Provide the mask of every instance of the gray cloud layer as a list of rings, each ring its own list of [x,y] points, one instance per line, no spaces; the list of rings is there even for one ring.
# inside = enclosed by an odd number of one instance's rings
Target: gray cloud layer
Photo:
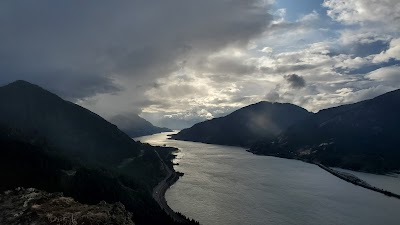
[[[127,87],[118,83],[119,77],[128,77],[136,79],[133,85],[141,85],[152,82],[155,78],[162,77],[179,68],[179,62],[192,55],[206,54],[232,44],[245,45],[248,40],[261,33],[270,20],[265,7],[255,0],[198,0],[143,1],[138,0],[128,1],[107,1],[103,0],[93,1],[56,1],[48,0],[46,1],[1,1],[0,6],[0,25],[2,32],[0,39],[0,70],[3,75],[0,78],[0,85],[18,79],[23,79],[37,83],[70,99],[79,99],[102,93],[115,93]]]
[[[19,79],[31,81],[51,90],[107,118],[120,114],[138,113],[157,125],[175,128],[183,128],[203,120],[226,114],[246,105],[264,100],[295,103],[312,111],[366,99],[400,87],[399,72],[400,61],[399,0],[352,0],[344,1],[328,0],[313,2],[315,9],[293,18],[286,17],[286,10],[272,7],[274,0],[163,0],[146,1],[134,0],[110,1],[100,0],[77,1],[59,1],[46,0],[42,1],[0,1],[0,26],[2,30],[0,37],[0,85]],[[292,3],[303,4],[306,0]]]

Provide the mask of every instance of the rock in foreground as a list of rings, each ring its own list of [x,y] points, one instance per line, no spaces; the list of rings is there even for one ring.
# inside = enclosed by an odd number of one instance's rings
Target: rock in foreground
[[[124,207],[121,203],[109,204],[101,202],[97,205],[87,205],[76,202],[71,198],[65,197],[60,193],[49,193],[31,188],[28,189],[18,188],[12,191],[8,191],[0,195],[0,224],[16,225],[25,224],[45,225],[50,224],[62,224],[81,225],[85,224],[108,225],[133,225],[132,216],[130,212],[126,211]]]

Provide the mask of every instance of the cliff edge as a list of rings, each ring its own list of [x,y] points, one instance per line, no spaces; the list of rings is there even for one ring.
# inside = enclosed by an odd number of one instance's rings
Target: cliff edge
[[[132,216],[130,212],[126,211],[124,206],[120,203],[110,204],[102,202],[96,205],[87,205],[79,203],[68,197],[64,197],[61,193],[49,193],[31,188],[26,189],[20,188],[13,190],[7,191],[0,195],[0,224],[16,225],[31,224],[41,225],[56,224],[81,225],[86,224],[111,225],[133,225]]]

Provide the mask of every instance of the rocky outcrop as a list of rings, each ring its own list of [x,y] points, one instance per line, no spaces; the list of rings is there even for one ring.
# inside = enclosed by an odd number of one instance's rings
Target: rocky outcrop
[[[0,224],[17,225],[31,224],[40,225],[54,224],[71,225],[82,225],[86,224],[107,225],[133,225],[132,216],[130,212],[126,211],[124,206],[120,203],[110,204],[102,202],[96,205],[87,205],[79,203],[68,197],[64,197],[61,193],[49,193],[31,188],[28,189],[18,188],[14,190],[7,191],[0,195]]]

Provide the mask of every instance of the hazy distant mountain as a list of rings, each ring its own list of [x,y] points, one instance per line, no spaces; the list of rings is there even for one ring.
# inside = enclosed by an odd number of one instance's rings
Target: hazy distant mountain
[[[139,151],[138,144],[112,124],[90,111],[70,102],[66,101],[55,95],[37,86],[24,81],[17,81],[6,86],[0,87],[0,124],[23,131],[24,135],[35,137],[41,137],[45,138],[49,145],[71,156],[75,156],[81,160],[86,161],[92,161],[106,163],[119,163],[122,159],[136,155]]]
[[[169,132],[173,130],[167,128],[163,128],[155,126],[148,121],[135,114],[132,114],[128,116],[121,115],[115,116],[110,119],[110,122],[118,126],[118,128],[125,132],[127,134],[131,137],[137,137],[141,136],[150,135],[163,132]]]
[[[224,117],[217,118],[199,123],[190,128],[182,130],[177,134],[172,136],[173,139],[184,140],[207,143],[227,145],[244,146],[248,146],[258,140],[263,139],[270,139],[274,137],[294,123],[304,119],[313,114],[296,105],[285,103],[280,103],[260,102],[240,109]]]
[[[321,162],[326,165],[342,167],[357,170],[362,170],[372,172],[382,172],[400,169],[400,151],[399,147],[400,123],[400,90],[396,90],[372,99],[353,104],[341,106],[320,111],[316,114],[292,126],[271,142],[261,142],[254,145],[250,150],[254,153],[301,159]]]

